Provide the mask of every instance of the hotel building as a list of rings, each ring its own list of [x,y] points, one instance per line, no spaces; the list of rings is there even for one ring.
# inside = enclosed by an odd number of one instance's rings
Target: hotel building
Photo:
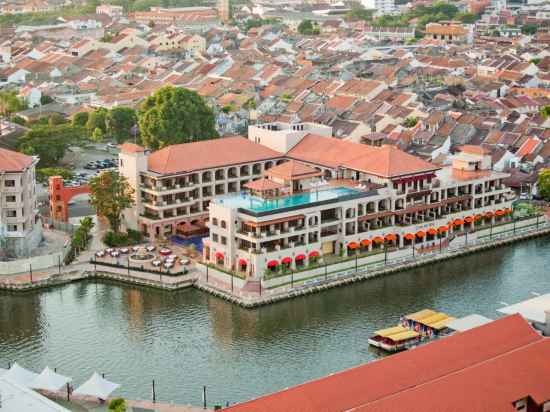
[[[284,154],[290,147],[276,145],[279,140],[295,144],[308,133],[330,136],[332,131],[330,127],[308,123],[302,123],[298,125],[283,125],[277,131],[273,124],[269,130],[262,129],[251,140],[241,137],[231,137],[170,146],[152,153],[140,146],[130,143],[122,144],[119,159],[119,172],[127,177],[135,192],[136,207],[125,210],[125,223],[128,228],[141,231],[150,239],[160,238],[178,234],[186,236],[207,231],[208,212],[209,204],[214,197],[241,193],[246,183],[261,178],[266,170],[284,161]],[[276,148],[267,147],[259,142],[262,139]],[[271,143],[268,138],[275,139]]]
[[[311,133],[293,134],[302,126],[276,123],[249,127],[249,139],[274,152],[271,167],[265,167],[241,185],[237,192],[209,199],[209,237],[204,243],[203,255],[205,260],[225,269],[236,271],[250,278],[261,278],[269,270],[277,271],[285,267],[294,269],[308,265],[312,259],[329,259],[352,253],[366,253],[385,248],[414,248],[418,250],[445,245],[479,225],[490,224],[505,218],[510,211],[513,194],[501,182],[509,175],[491,170],[491,156],[478,146],[464,146],[448,166],[440,167],[404,152],[392,146],[371,147]]]
[[[37,200],[35,174],[35,168],[38,158],[0,148],[0,251],[5,252],[8,257],[27,257],[33,249],[37,247],[42,240],[42,227],[38,218]]]

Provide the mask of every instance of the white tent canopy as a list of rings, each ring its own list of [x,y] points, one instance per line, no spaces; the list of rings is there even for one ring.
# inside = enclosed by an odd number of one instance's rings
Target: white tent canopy
[[[37,377],[39,375],[22,367],[16,362],[14,362],[10,369],[1,376],[4,378],[6,378],[18,384],[26,387],[30,387],[30,385]]]
[[[39,389],[51,391],[57,391],[64,387],[68,383],[72,381],[72,379],[59,374],[46,367],[29,386],[34,389]]]
[[[88,381],[84,383],[73,392],[74,395],[83,395],[96,397],[100,399],[106,400],[120,385],[109,381],[101,377],[98,373],[94,372]]]

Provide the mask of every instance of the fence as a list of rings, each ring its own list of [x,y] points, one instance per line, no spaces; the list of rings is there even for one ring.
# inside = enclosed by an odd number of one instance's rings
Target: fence
[[[180,272],[172,272],[168,269],[163,271],[161,267],[159,270],[147,269],[143,267],[138,267],[127,265],[123,265],[119,264],[100,261],[94,259],[90,259],[90,264],[97,266],[103,266],[125,270],[130,271],[135,271],[143,273],[147,273],[156,275],[175,276],[181,276],[185,275],[189,273],[186,267]]]
[[[63,263],[66,256],[70,250],[70,245],[68,241],[60,251],[46,255],[36,256],[27,258],[8,261],[4,262],[0,262],[0,275],[7,275],[47,269],[53,267],[59,266]]]

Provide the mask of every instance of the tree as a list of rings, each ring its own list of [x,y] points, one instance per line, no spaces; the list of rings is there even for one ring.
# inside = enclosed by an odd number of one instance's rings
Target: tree
[[[91,139],[91,140],[97,143],[100,143],[104,141],[104,135],[102,130],[98,127],[92,132]]]
[[[53,113],[48,119],[48,125],[50,126],[54,126],[62,124],[66,122],[65,118],[60,114],[58,113]]]
[[[197,93],[184,88],[177,88],[170,86],[166,86],[159,89],[142,103],[138,116],[138,122],[140,130],[142,143],[152,149],[156,149],[168,145],[208,139],[219,137],[215,128],[215,118],[212,110]]]
[[[48,167],[44,168],[38,168],[36,171],[36,177],[38,182],[43,183],[47,183],[49,177],[54,176],[61,176],[65,180],[70,180],[74,177],[74,173],[67,169],[55,167]]]
[[[18,150],[29,155],[35,155],[40,158],[39,167],[56,166],[64,156],[68,147],[73,144],[79,142],[83,133],[83,129],[72,127],[69,123],[55,126],[42,126],[34,128],[26,132],[18,141]]]
[[[320,30],[317,23],[312,21],[308,19],[305,19],[299,24],[297,29],[300,34],[307,35],[316,35],[320,34]]]
[[[118,106],[109,111],[106,117],[107,134],[113,138],[119,143],[123,143],[130,135],[130,130],[137,122],[137,117],[134,109],[127,107]]]
[[[126,407],[126,402],[124,399],[120,398],[115,398],[109,403],[108,410],[111,412],[126,412],[127,408]]]
[[[51,97],[47,95],[42,95],[40,99],[40,104],[43,105],[45,105],[54,102],[54,99]]]
[[[89,116],[89,112],[76,112],[72,117],[72,125],[75,126],[81,127],[85,127],[88,121]]]
[[[540,113],[545,119],[549,117],[550,115],[550,105],[546,105],[548,106],[545,106],[540,109]]]
[[[106,122],[105,122],[108,111],[104,108],[100,108],[95,111],[89,113],[87,122],[86,127],[91,134],[98,128],[104,133],[106,132]]]
[[[522,26],[521,30],[523,34],[528,35],[533,35],[537,32],[538,28],[539,27],[535,24],[530,23]]]
[[[369,10],[365,9],[361,3],[357,2],[353,2],[351,6],[351,10],[346,14],[346,17],[351,20],[360,20],[371,21],[375,10]]]
[[[403,125],[403,126],[407,128],[411,128],[415,126],[418,122],[418,118],[414,117],[407,117],[404,122]]]
[[[538,179],[538,190],[539,196],[543,199],[547,201],[550,201],[550,169],[544,169],[539,172]]]
[[[127,178],[116,171],[106,171],[95,177],[90,180],[90,203],[96,210],[98,215],[104,216],[108,220],[111,230],[116,233],[120,232],[122,220],[122,212],[126,209],[134,205],[134,190],[128,182]]]
[[[456,19],[460,21],[465,24],[473,24],[479,19],[478,15],[472,13],[466,12],[462,12],[464,13],[458,13],[456,17]]]
[[[8,117],[13,113],[18,112],[27,108],[26,102],[18,97],[16,91],[5,91],[0,93],[0,112],[3,116]]]

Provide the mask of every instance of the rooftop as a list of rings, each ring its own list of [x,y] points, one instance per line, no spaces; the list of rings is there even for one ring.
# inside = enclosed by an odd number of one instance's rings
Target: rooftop
[[[183,173],[223,166],[279,158],[282,154],[259,144],[253,142],[245,138],[239,136],[225,138],[215,139],[183,144],[174,145],[158,150],[150,155],[148,161],[148,167],[149,171],[161,174],[168,174]]]
[[[544,323],[546,322],[545,311],[550,311],[550,294],[546,294],[498,309],[498,312],[505,314],[520,314],[526,319],[531,322]]]
[[[33,157],[25,155],[21,153],[1,148],[0,149],[0,172],[21,172],[33,164]]]
[[[420,410],[487,411],[507,411],[502,406],[531,394],[539,398],[550,398],[550,380],[541,379],[529,370],[550,374],[542,355],[550,353],[550,342],[539,335],[518,315],[512,315],[479,327],[369,363],[228,408],[232,412],[256,411],[269,412],[304,412],[360,410],[371,410],[380,412]],[[415,390],[421,391],[421,403],[409,396]],[[490,386],[490,400],[483,394]],[[460,402],[462,396],[469,401]],[[524,382],[523,378],[528,375],[532,375]],[[409,403],[405,405],[402,399],[407,399]],[[476,376],[476,370],[480,373],[481,378]],[[503,391],[498,393],[502,385]],[[446,402],[447,395],[450,401]]]

